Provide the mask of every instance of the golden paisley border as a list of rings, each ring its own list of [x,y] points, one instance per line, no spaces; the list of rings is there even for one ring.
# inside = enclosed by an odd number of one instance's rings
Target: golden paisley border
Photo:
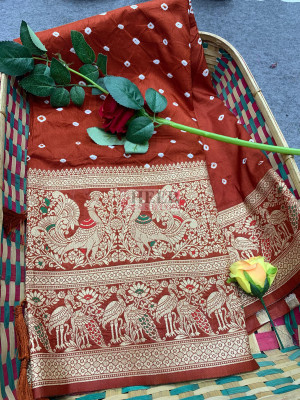
[[[153,185],[162,185],[196,180],[209,178],[205,161],[201,161],[185,162],[151,166],[133,166],[111,167],[95,167],[79,168],[50,171],[30,168],[28,171],[28,187],[49,190],[67,190],[99,188],[128,187],[135,187]]]
[[[113,266],[111,267],[107,266],[94,269],[90,269],[78,271],[46,271],[28,270],[26,276],[26,289],[32,289],[47,290],[76,288],[82,286],[98,286],[101,284],[112,284],[128,282],[135,280],[146,282],[148,280],[161,279],[173,277],[180,277],[178,278],[197,276],[212,276],[224,274],[228,271],[229,260],[229,256],[222,256],[218,257],[212,257],[208,259],[174,260],[167,260],[155,262],[146,262],[138,264],[128,264]]]
[[[145,345],[111,348],[103,348],[99,350],[83,351],[76,353],[50,354],[31,354],[31,360],[32,382],[33,388],[68,383],[68,384],[105,379],[127,378],[129,376],[141,376],[183,371],[189,371],[228,365],[243,362],[251,361],[252,357],[249,350],[248,334],[239,331],[220,336],[174,341],[168,343],[164,341]],[[186,355],[190,353],[194,355],[187,364]],[[146,359],[148,363],[136,363],[141,359]],[[118,360],[117,366],[112,363],[112,359]],[[229,348],[224,359],[224,348]],[[42,364],[43,373],[39,372]],[[163,357],[158,357],[163,351]],[[59,362],[60,369],[56,368]],[[80,362],[84,358],[85,363]]]

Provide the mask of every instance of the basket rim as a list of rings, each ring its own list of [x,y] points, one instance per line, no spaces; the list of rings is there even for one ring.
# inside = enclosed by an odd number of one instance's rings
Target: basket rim
[[[224,38],[213,33],[202,31],[198,31],[201,38],[205,42],[211,43],[214,45],[225,50],[234,60],[239,68],[246,82],[249,87],[254,98],[268,126],[269,130],[277,145],[285,147],[288,147],[287,142],[271,110],[265,98],[250,69],[242,56],[236,48]],[[291,178],[299,194],[300,192],[300,174],[299,169],[293,155],[288,155],[282,154],[283,160],[289,169]]]

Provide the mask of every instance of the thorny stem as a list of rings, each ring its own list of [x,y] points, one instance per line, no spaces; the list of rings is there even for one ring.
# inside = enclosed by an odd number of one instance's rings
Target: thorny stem
[[[98,89],[104,93],[104,94],[108,94],[110,93],[92,80],[86,76],[75,70],[71,68],[67,65],[64,66],[71,72],[79,76],[93,85],[91,86],[94,87]],[[42,61],[47,62],[47,60],[39,57],[33,57],[34,59]]]
[[[230,137],[214,133],[191,127],[187,126],[162,118],[156,117],[156,121],[163,125],[167,125],[177,129],[183,130],[187,132],[219,141],[246,147],[259,149],[262,150],[267,151],[284,154],[296,155],[300,155],[300,149],[263,144],[259,143],[251,142],[244,140]]]
[[[271,324],[274,330],[278,340],[282,350],[283,348],[284,350],[284,347],[279,335],[274,324],[272,319],[270,315],[263,299],[263,297],[261,297],[259,298],[267,314]]]

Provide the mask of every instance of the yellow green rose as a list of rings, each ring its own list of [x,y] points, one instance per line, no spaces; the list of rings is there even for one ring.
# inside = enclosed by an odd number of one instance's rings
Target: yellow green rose
[[[264,261],[264,257],[260,256],[252,257],[245,261],[241,260],[234,263],[230,266],[230,277],[227,282],[237,282],[242,289],[247,293],[258,297],[262,297],[266,292],[269,288],[273,282],[277,273],[277,268],[270,264]]]

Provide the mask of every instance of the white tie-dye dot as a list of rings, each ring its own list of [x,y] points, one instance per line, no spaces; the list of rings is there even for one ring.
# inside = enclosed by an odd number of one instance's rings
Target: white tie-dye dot
[[[79,85],[86,86],[86,82],[84,81],[79,81],[78,83]]]
[[[259,161],[258,164],[259,165],[263,164],[265,162],[263,161]]]
[[[45,104],[49,104],[49,100],[45,100],[44,102]]]
[[[164,155],[164,153],[158,153],[158,156],[162,158]]]
[[[254,144],[254,140],[253,139],[249,139],[249,142],[253,142]]]
[[[41,148],[45,148],[45,144],[39,144],[38,147]]]
[[[90,27],[86,27],[85,29],[85,33],[89,35],[90,35],[92,31]]]
[[[107,12],[104,12],[98,15],[103,15],[103,16],[107,14]]]
[[[163,39],[163,43],[164,45],[168,45],[168,40],[167,39]]]
[[[211,168],[214,169],[217,167],[217,163],[213,162],[211,164]]]
[[[185,92],[184,94],[188,99],[190,97],[190,93],[189,92]]]
[[[166,75],[170,78],[173,78],[173,75],[170,73],[169,73]]]
[[[223,178],[222,181],[222,182],[225,186],[227,184],[227,180]]]
[[[182,26],[182,23],[178,22],[176,22],[175,26],[178,28],[182,28],[183,24]]]
[[[202,74],[203,74],[203,76],[207,77],[209,73],[209,70],[207,69],[205,69]]]
[[[202,145],[203,145],[203,142],[200,140],[197,142]]]
[[[78,141],[74,144],[79,145],[82,143],[79,141]]]
[[[66,161],[67,160],[63,158],[61,159],[60,160],[61,163],[65,163]]]
[[[145,164],[144,167],[146,168],[150,168],[150,165],[149,164]]]
[[[46,117],[43,115],[38,116],[37,118],[39,122],[43,122],[46,121]]]
[[[164,90],[162,89],[157,90],[162,94],[164,93]]]
[[[210,100],[214,100],[214,96],[210,96]]]
[[[183,60],[181,61],[182,65],[186,66],[188,63],[186,60]]]
[[[167,4],[163,3],[162,5],[161,3],[161,7],[165,12],[168,8]]]
[[[222,121],[224,119],[224,115],[220,115],[218,118],[219,121]]]
[[[145,78],[145,77],[142,73],[140,76],[139,74],[139,79],[144,80]]]
[[[171,117],[166,117],[165,119],[170,121],[171,119]]]
[[[77,122],[73,122],[72,125],[75,126],[79,126],[79,123]]]
[[[180,130],[181,132],[186,133],[186,131],[184,130]]]
[[[31,158],[28,154],[27,156],[27,160],[28,162]]]
[[[106,95],[102,94],[99,96],[101,100],[105,100],[106,99]]]
[[[175,142],[176,144],[176,140],[170,140],[170,142],[174,144]]]
[[[85,111],[86,114],[91,114],[92,111],[88,109],[86,110]]]
[[[124,64],[127,68],[128,67],[131,65],[129,61],[125,61]]]
[[[247,160],[247,158],[244,158],[242,161],[243,164],[246,164]]]
[[[55,32],[57,31],[53,32],[52,35],[56,37],[60,36],[59,32]]]
[[[59,107],[61,108],[56,108],[56,110],[60,112],[63,111],[63,108]]]
[[[153,59],[153,63],[157,65],[161,62],[160,61],[159,59],[155,59],[154,61]]]
[[[108,46],[104,46],[103,49],[106,51],[110,51],[110,48]]]
[[[132,156],[128,154],[123,153],[125,154],[122,155],[126,158],[130,158]]]
[[[70,48],[70,52],[71,52],[75,54],[75,50],[72,46],[72,48]]]
[[[237,124],[241,124],[241,121],[239,120],[238,119]]]
[[[133,41],[136,45],[140,44],[140,43],[139,39],[135,38],[132,39]]]
[[[112,145],[107,146],[111,149],[114,149],[116,147]]]
[[[151,21],[148,25],[149,30],[150,29],[154,29],[154,25]]]
[[[207,151],[209,150],[209,146],[205,144],[203,147],[204,150]]]
[[[118,28],[120,29],[124,29],[124,25],[120,24],[118,24]]]
[[[139,7],[136,5],[131,5],[130,7],[133,9],[137,9]]]
[[[197,118],[196,120],[193,116],[192,119],[192,120],[196,122],[197,120]]]
[[[191,159],[192,158],[195,156],[191,153],[190,153],[186,156]]]
[[[202,39],[200,37],[198,40],[198,44],[201,45],[202,45]]]
[[[90,155],[89,158],[93,160],[96,160],[97,158],[97,156],[95,155]]]
[[[173,105],[177,107],[178,107],[178,103],[177,102],[173,102]]]

